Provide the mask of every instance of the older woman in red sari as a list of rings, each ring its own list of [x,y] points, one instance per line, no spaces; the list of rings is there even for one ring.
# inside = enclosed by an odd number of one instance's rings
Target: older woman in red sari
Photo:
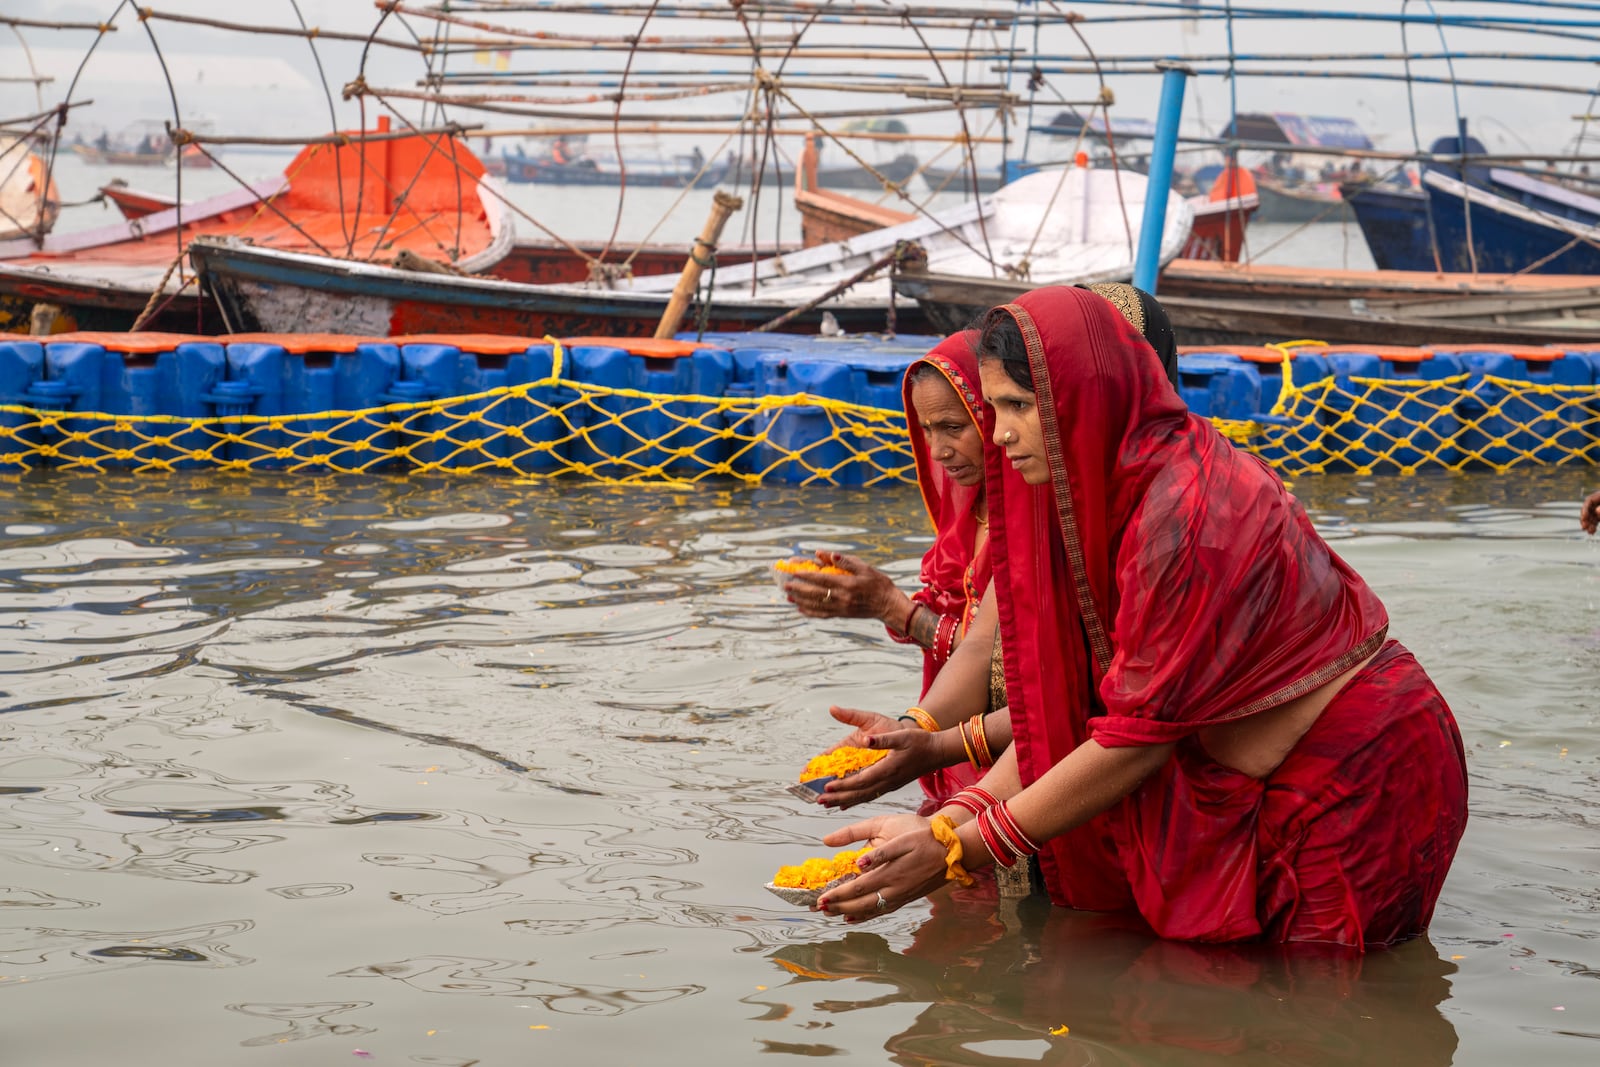
[[[978,786],[960,793],[930,820],[904,814],[867,820],[825,837],[830,845],[872,840],[863,875],[828,892],[818,906],[855,920],[880,914],[989,864],[1014,865],[1035,855],[1052,901],[1093,911],[1135,907],[1157,934],[1174,939],[1304,941],[1360,946],[1398,941],[1425,930],[1465,824],[1466,776],[1459,733],[1443,699],[1412,655],[1387,637],[1387,613],[1369,587],[1325,544],[1273,472],[1185,410],[1145,343],[1105,303],[1071,288],[1038,290],[990,314],[980,346],[981,376],[996,446],[988,471],[996,592],[1014,744]]]
[[[802,613],[815,617],[880,618],[893,640],[919,645],[923,652],[922,693],[926,691],[967,634],[990,582],[983,446],[974,333],[964,332],[947,338],[905,371],[903,397],[917,479],[936,537],[921,561],[921,589],[907,597],[889,576],[852,556],[824,551],[817,554],[819,562],[840,568],[845,574],[801,573],[785,581],[786,594]],[[929,771],[921,780],[927,795],[942,801],[978,777],[960,766]],[[869,713],[837,707],[831,711],[842,722],[857,726]]]

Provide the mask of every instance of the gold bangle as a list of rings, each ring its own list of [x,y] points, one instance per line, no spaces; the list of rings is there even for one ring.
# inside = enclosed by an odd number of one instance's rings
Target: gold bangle
[[[946,847],[946,880],[959,882],[963,886],[971,886],[975,880],[962,866],[963,848],[950,816],[940,814],[933,817],[930,821],[930,828],[936,840]]]
[[[908,707],[905,717],[909,717],[924,730],[930,732],[939,732],[943,729],[932,715],[919,706]]]

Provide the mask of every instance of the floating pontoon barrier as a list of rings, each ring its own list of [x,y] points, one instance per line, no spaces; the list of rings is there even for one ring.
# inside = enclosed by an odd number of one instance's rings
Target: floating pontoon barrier
[[[607,338],[537,339],[496,336],[187,335],[81,333],[0,340],[0,467],[161,470],[200,466],[323,472],[424,471],[571,474],[609,482],[689,482],[723,475],[749,481],[860,486],[912,480],[913,468],[900,402],[902,373],[939,339],[728,334],[663,341]],[[1403,348],[1291,342],[1279,345],[1190,347],[1180,353],[1180,390],[1193,410],[1209,416],[1233,440],[1289,476],[1328,471],[1386,472],[1600,463],[1600,346]]]

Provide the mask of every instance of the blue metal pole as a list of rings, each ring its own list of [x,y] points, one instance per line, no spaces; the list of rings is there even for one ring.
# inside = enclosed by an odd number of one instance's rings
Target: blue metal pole
[[[1186,82],[1192,72],[1186,65],[1172,62],[1157,63],[1164,72],[1160,101],[1150,158],[1145,205],[1140,231],[1133,281],[1134,286],[1154,295],[1160,263],[1160,254]]]

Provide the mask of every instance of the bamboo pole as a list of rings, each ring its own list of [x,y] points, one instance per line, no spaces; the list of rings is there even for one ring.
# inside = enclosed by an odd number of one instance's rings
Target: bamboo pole
[[[735,126],[717,127],[677,127],[659,123],[631,123],[625,120],[618,123],[583,123],[542,127],[479,128],[472,131],[478,137],[542,137],[613,134],[648,136],[681,135],[699,136],[732,135],[751,132],[748,127]],[[968,136],[961,133],[941,134],[902,134],[872,131],[833,131],[828,135],[836,141],[856,140],[903,143],[964,144],[1004,144],[1006,139],[998,136]],[[815,127],[758,130],[758,137],[801,138],[816,132]]]
[[[723,229],[731,214],[743,206],[743,199],[718,190],[714,195],[712,209],[700,236],[697,238],[654,334],[657,339],[670,339],[675,335],[697,287],[703,268],[710,265]]]
[[[10,16],[0,16],[0,25],[44,29],[97,31],[101,33],[116,32],[117,26],[105,23],[69,22],[54,22]]]
[[[344,88],[342,94],[345,99],[368,95],[383,99],[414,100],[441,105],[495,113],[599,123],[617,121],[615,113],[574,112],[568,108],[524,106],[487,102],[488,98],[386,87],[377,87],[353,82]],[[634,122],[674,122],[688,125],[737,123],[750,117],[747,112],[698,115],[681,114],[677,115],[651,114],[636,116]],[[953,102],[894,108],[894,114],[898,116],[952,113],[966,107],[1001,107],[1006,105],[984,101],[969,105]],[[808,116],[818,119],[878,118],[884,116],[884,109],[866,107],[811,111]],[[576,99],[574,105],[590,102]]]
[[[315,27],[304,29],[296,27],[253,25],[142,8],[139,13],[142,20],[156,20],[239,32],[303,38],[310,40],[335,40],[377,45],[426,54],[433,52],[433,47],[425,43],[411,42],[356,33],[325,30]]]

